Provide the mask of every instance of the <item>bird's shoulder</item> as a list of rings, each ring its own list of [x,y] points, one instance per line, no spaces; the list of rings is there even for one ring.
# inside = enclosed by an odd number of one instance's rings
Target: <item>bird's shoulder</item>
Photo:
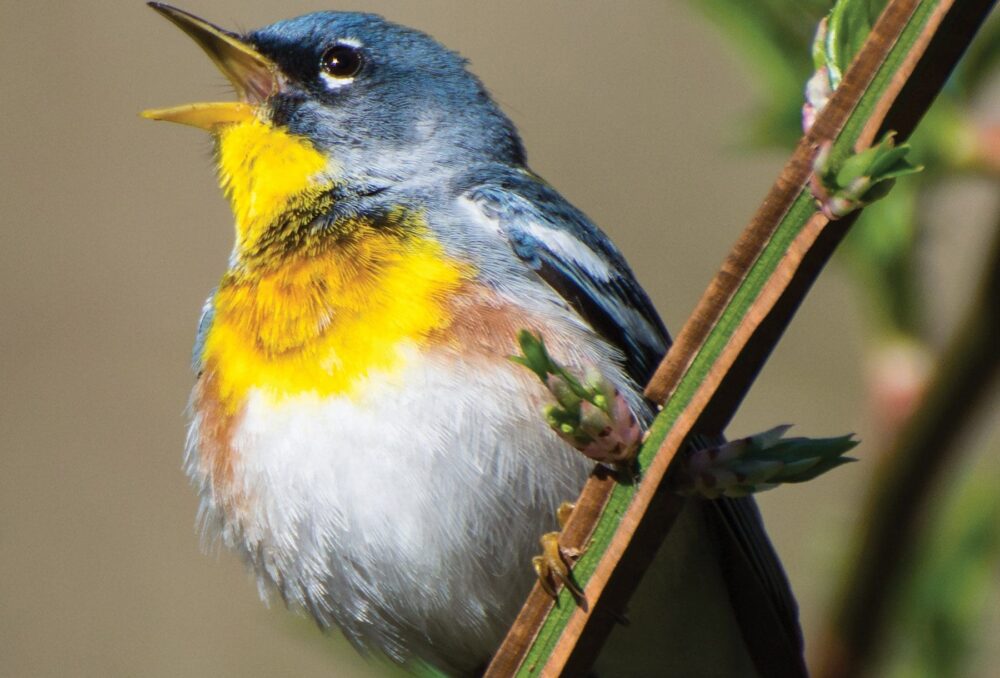
[[[670,343],[669,336],[652,303],[619,250],[591,220],[542,179],[524,168],[494,167],[478,171],[459,183],[458,197],[487,229],[502,239],[516,257],[558,294],[600,335],[626,355],[628,373],[638,383],[644,383]]]

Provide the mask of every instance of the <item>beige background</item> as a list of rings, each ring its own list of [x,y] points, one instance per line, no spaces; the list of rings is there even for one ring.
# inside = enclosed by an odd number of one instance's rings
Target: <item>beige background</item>
[[[195,130],[141,121],[139,109],[229,96],[221,78],[189,40],[139,2],[0,1],[0,285],[0,676],[176,676],[365,675],[353,653],[330,654],[336,644],[278,607],[266,610],[241,565],[227,553],[205,556],[193,528],[196,501],[180,469],[190,347],[201,302],[223,270],[231,238],[231,216],[213,181],[208,139]],[[680,2],[356,2],[337,7],[371,10],[425,30],[466,55],[524,134],[533,167],[602,225],[622,247],[671,328],[676,332],[780,167],[783,157],[737,150],[752,103],[748,74],[714,30]],[[846,279],[834,268],[820,281],[731,429],[737,435],[792,421],[809,434],[865,433],[860,321]],[[815,630],[845,548],[846,530],[859,518],[856,503],[872,465],[865,461],[799,488],[778,490],[761,498],[766,517],[800,598],[807,634]],[[183,7],[227,27],[248,28],[334,4],[329,2],[191,0]],[[976,225],[954,221],[943,241],[970,268]],[[963,289],[948,278],[943,308]]]

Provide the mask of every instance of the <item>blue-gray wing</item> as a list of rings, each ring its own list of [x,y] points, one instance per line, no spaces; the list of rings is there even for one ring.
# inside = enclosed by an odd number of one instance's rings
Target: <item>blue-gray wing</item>
[[[513,175],[500,182],[475,187],[467,195],[488,218],[496,222],[513,251],[570,305],[600,335],[624,353],[627,372],[638,385],[645,385],[670,343],[669,336],[647,295],[639,285],[620,252],[598,228],[550,187],[528,176]]]

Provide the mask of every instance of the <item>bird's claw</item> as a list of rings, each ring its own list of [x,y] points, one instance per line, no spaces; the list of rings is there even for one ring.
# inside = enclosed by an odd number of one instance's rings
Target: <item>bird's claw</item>
[[[570,568],[572,562],[579,558],[582,553],[581,549],[562,547],[559,542],[560,532],[551,532],[543,535],[540,539],[542,553],[531,560],[541,586],[553,598],[557,597],[557,583],[563,584],[579,602],[585,599],[583,592],[574,580]]]
[[[553,599],[558,595],[557,586],[560,582],[568,589],[581,606],[585,606],[586,602],[583,592],[573,578],[571,570],[572,564],[583,554],[583,550],[572,547],[565,547],[560,544],[561,532],[548,532],[540,538],[542,553],[531,560],[541,586]],[[556,511],[556,517],[561,531],[565,528],[575,507],[572,502],[562,502]]]
[[[564,500],[556,510],[556,517],[561,531],[565,528],[572,513],[575,508],[575,504],[571,502],[565,502]]]

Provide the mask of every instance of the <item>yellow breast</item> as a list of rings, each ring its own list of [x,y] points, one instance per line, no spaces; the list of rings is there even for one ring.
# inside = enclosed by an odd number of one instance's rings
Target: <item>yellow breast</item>
[[[305,235],[294,231],[309,224],[289,219],[288,214],[310,214],[332,185],[328,159],[305,141],[258,120],[231,126],[218,133],[220,178],[233,206],[237,230],[237,264],[225,275],[213,299],[214,319],[204,341],[201,357],[205,371],[210,373],[223,409],[232,415],[252,388],[276,399],[309,391],[322,395],[349,394],[364,376],[374,371],[391,372],[403,363],[402,346],[421,343],[451,322],[448,303],[469,275],[469,267],[447,256],[418,213],[398,209],[387,215],[365,216],[337,222],[332,233]]]
[[[219,397],[232,412],[251,388],[258,388],[274,398],[311,391],[321,395],[349,393],[361,377],[374,371],[391,371],[401,365],[403,344],[422,343],[432,332],[445,328],[451,321],[447,301],[459,289],[466,274],[463,266],[445,256],[436,242],[419,234],[405,238],[374,232],[370,226],[360,226],[369,232],[351,243],[313,255],[292,256],[271,271],[229,271],[214,297],[214,318],[204,344],[202,357],[206,368],[215,374]]]

